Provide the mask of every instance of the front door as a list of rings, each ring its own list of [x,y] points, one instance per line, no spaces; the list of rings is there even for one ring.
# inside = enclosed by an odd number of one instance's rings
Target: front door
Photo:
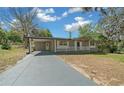
[[[48,42],[46,42],[46,50],[50,50],[50,43]]]
[[[77,42],[77,47],[80,47],[80,42]]]

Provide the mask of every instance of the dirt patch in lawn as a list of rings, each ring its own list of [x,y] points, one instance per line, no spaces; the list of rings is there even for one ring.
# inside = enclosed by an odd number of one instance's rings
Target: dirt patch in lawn
[[[95,81],[97,84],[102,85],[124,85],[124,63],[120,62],[118,62],[110,58],[100,57],[98,57],[94,55],[59,55],[65,62],[69,64],[74,68],[87,77]]]

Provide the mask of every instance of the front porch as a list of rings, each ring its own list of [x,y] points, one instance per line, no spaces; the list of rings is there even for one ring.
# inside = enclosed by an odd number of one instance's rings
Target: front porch
[[[29,47],[30,49],[28,50],[37,51],[44,51],[59,52],[67,52],[71,51],[69,52],[78,51],[97,51],[96,44],[96,42],[91,40],[81,38],[79,39],[80,38],[75,39],[71,39],[59,38],[54,38],[42,37],[44,38],[40,37],[42,38],[29,38],[30,42]],[[31,43],[33,40],[33,44]]]
[[[58,43],[54,45],[57,46],[55,48],[55,52],[64,51],[91,51],[96,49],[95,43],[90,41],[91,40],[86,41],[82,40],[57,40],[56,43]]]

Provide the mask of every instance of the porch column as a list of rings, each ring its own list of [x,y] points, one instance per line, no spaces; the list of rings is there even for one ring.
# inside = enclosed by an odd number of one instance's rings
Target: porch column
[[[90,39],[89,41],[89,48],[90,46]]]
[[[74,41],[75,51],[77,51],[77,41]]]
[[[90,49],[90,39],[89,41],[89,51]]]
[[[56,52],[56,44],[57,44],[55,39],[54,42],[54,52]]]
[[[80,43],[80,50],[82,50],[82,40]]]
[[[69,41],[67,41],[67,51],[69,48]]]
[[[31,38],[29,38],[29,55],[32,51],[32,47],[31,42]]]

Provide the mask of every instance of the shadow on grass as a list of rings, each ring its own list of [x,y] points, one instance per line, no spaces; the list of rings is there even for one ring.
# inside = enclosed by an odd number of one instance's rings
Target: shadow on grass
[[[90,54],[97,55],[106,55],[106,53],[98,52],[84,51],[72,51],[58,52],[54,53],[56,52],[43,51],[41,51],[33,55],[36,56],[41,56],[54,55],[86,55]]]

